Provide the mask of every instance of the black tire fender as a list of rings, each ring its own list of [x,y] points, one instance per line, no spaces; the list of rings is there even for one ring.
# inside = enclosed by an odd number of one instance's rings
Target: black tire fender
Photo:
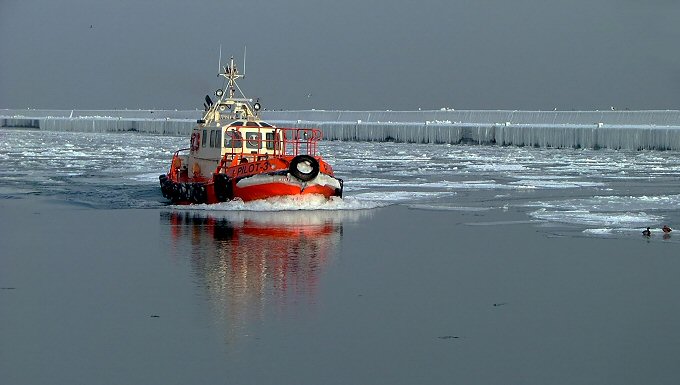
[[[233,199],[232,184],[232,180],[227,175],[223,174],[213,174],[214,189],[216,197],[219,202],[224,202]]]
[[[296,178],[304,182],[309,181],[313,179],[318,175],[320,167],[319,163],[316,159],[311,156],[307,155],[298,155],[291,160],[289,167],[289,173]]]

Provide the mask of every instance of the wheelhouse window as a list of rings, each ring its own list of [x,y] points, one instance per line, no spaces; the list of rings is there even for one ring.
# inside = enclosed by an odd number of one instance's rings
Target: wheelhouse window
[[[260,149],[261,147],[261,134],[262,133],[250,131],[252,132],[246,132],[246,147],[249,149]]]
[[[210,133],[210,137],[209,146],[211,147],[215,147],[215,130],[211,130]]]
[[[205,147],[207,138],[207,131],[208,130],[204,129],[202,134],[201,141],[202,142],[201,145],[203,147]]]
[[[258,126],[257,122],[252,121],[248,121],[245,126],[248,127],[259,127],[259,124]]]
[[[215,147],[220,147],[220,143],[222,142],[222,131],[221,129],[215,131]]]
[[[236,148],[240,149],[243,145],[242,137],[240,132],[235,130],[230,130],[225,132],[224,143],[224,148]]]
[[[266,149],[271,150],[279,150],[279,133],[269,132],[265,134],[266,136]]]

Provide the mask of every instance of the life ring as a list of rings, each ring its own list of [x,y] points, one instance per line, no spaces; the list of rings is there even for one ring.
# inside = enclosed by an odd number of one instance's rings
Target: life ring
[[[304,182],[309,181],[313,179],[318,175],[320,166],[318,161],[311,156],[307,155],[299,155],[291,160],[289,167],[289,173],[296,178]]]
[[[191,151],[196,151],[199,149],[200,143],[200,133],[198,132],[193,132],[191,136],[191,143],[190,147]]]

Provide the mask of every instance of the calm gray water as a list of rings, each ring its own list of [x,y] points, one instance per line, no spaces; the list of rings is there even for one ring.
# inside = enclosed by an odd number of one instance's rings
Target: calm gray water
[[[680,161],[677,152],[640,152],[367,143],[324,142],[321,149],[347,184],[343,201],[292,200],[184,208],[167,206],[160,196],[157,179],[175,148],[180,148],[186,139],[128,134],[60,133],[0,130],[0,371],[3,384],[145,383],[324,384],[578,384],[582,383],[675,384],[680,380],[680,304],[677,298],[680,261],[676,234],[663,238],[658,227],[680,223]],[[641,237],[640,230],[652,226],[652,238]]]

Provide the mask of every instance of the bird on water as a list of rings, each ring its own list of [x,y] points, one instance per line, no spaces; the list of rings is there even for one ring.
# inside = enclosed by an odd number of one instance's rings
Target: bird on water
[[[664,225],[662,229],[664,233],[669,233],[673,230],[667,225]]]
[[[650,236],[651,234],[650,228],[648,227],[642,232],[643,236]]]

